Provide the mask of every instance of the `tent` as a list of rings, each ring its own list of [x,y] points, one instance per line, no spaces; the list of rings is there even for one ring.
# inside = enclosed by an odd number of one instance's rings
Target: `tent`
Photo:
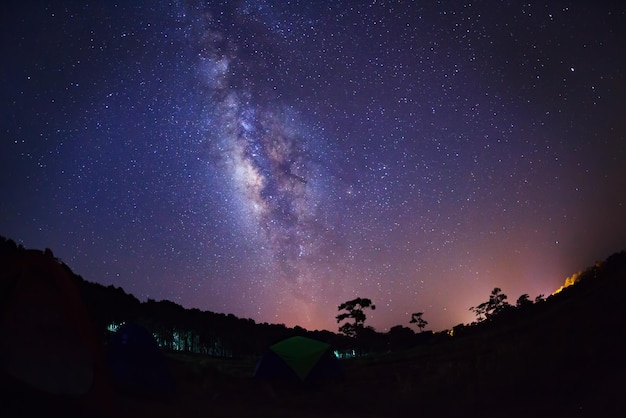
[[[120,390],[130,394],[146,396],[159,396],[172,394],[175,389],[175,383],[168,367],[167,361],[160,349],[156,340],[150,332],[141,325],[133,323],[127,323],[122,326],[114,333],[109,342],[107,352],[109,365],[113,381]]]
[[[282,380],[303,383],[314,383],[322,380],[341,377],[344,373],[341,364],[332,351],[329,344],[311,338],[296,336],[281,341],[271,346],[257,363],[254,373],[254,377],[275,380]]]
[[[89,409],[89,404],[99,411],[111,392],[102,345],[98,338],[70,269],[54,258],[51,251],[28,250],[20,249],[0,257],[0,391],[10,402],[1,404],[0,412],[19,408],[21,415],[28,415],[28,410],[35,415],[42,411],[55,412],[54,406],[65,408],[75,407]]]

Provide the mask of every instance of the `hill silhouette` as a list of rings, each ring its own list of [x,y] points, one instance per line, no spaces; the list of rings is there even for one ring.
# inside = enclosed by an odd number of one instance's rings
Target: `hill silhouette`
[[[396,327],[386,334],[373,332],[359,340],[326,331],[310,331],[273,324],[258,324],[249,319],[186,308],[169,301],[140,301],[122,289],[89,282],[71,272],[70,268],[58,260],[77,283],[86,302],[95,329],[105,345],[112,325],[130,321],[142,323],[155,334],[168,354],[170,367],[180,386],[175,399],[151,400],[119,396],[119,416],[205,416],[209,412],[214,416],[374,416],[596,416],[619,416],[626,406],[621,392],[626,380],[623,337],[625,317],[626,252],[622,251],[580,273],[557,293],[537,302],[508,307],[490,318],[470,325],[461,324],[446,332],[415,333],[403,327]],[[343,380],[313,388],[303,389],[257,381],[251,377],[254,363],[270,344],[293,335],[303,335],[329,342],[341,352],[356,349],[369,355],[343,360],[347,374]],[[9,239],[1,238],[0,258],[25,249]],[[52,251],[47,249],[43,252],[53,257]]]

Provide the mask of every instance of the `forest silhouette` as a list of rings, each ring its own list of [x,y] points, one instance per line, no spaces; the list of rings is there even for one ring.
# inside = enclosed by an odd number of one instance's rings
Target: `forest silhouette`
[[[75,283],[86,305],[93,328],[103,347],[107,345],[116,328],[125,323],[138,323],[154,334],[178,383],[178,393],[171,399],[145,399],[119,395],[116,401],[122,416],[237,416],[287,416],[293,413],[303,416],[452,416],[479,414],[483,416],[614,416],[625,408],[622,392],[625,382],[623,333],[626,306],[623,302],[626,279],[626,251],[619,252],[577,274],[556,294],[531,300],[524,294],[512,305],[497,287],[483,304],[470,308],[476,315],[476,321],[439,332],[425,331],[427,312],[414,313],[411,322],[419,332],[399,324],[384,334],[364,325],[366,313],[350,311],[356,307],[375,308],[371,300],[361,297],[338,306],[337,320],[353,319],[354,323],[343,327],[344,334],[323,330],[311,331],[299,327],[289,328],[282,324],[259,323],[232,315],[185,308],[170,301],[139,300],[121,288],[93,283],[76,274],[47,248],[41,252],[62,266]],[[254,365],[272,344],[293,336],[304,336],[328,343],[342,360],[346,373],[342,379],[305,388],[273,382],[259,382],[253,378]],[[0,237],[0,259],[5,262],[26,249],[11,239]],[[11,295],[3,286],[2,309]],[[1,389],[5,392],[6,381],[3,370]]]

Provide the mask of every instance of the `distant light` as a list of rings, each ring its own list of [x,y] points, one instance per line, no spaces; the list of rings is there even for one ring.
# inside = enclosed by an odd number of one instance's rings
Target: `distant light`
[[[116,332],[119,328],[125,324],[123,321],[119,323],[114,322],[110,323],[107,327],[107,330],[111,332]]]

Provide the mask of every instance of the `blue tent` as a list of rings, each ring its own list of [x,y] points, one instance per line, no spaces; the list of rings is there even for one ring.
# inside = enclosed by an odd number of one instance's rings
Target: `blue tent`
[[[150,396],[158,396],[172,394],[175,389],[174,380],[168,368],[167,362],[159,347],[157,342],[150,332],[138,324],[129,323],[120,327],[114,334],[109,343],[107,353],[112,379],[119,389],[127,393]]]

